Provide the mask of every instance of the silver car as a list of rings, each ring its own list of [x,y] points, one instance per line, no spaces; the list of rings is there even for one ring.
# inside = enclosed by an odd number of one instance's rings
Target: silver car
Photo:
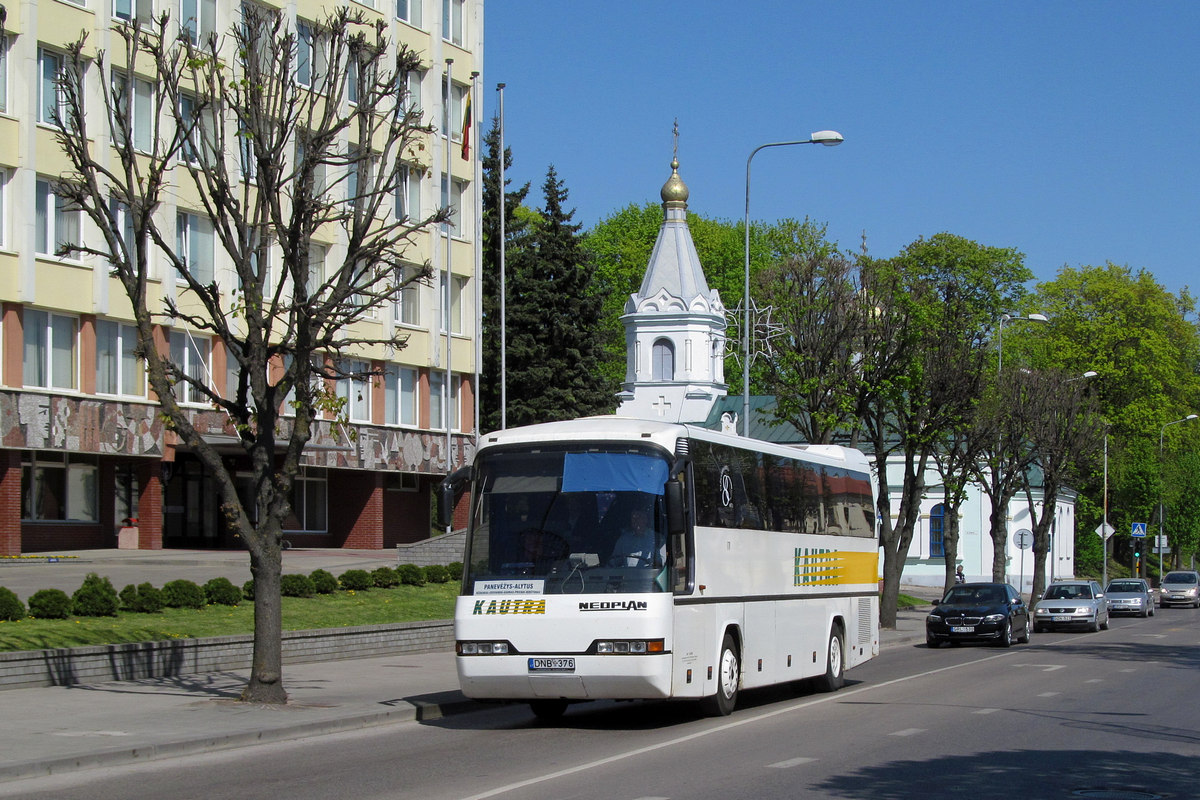
[[[1109,628],[1109,612],[1107,599],[1099,584],[1093,580],[1066,580],[1052,582],[1037,604],[1034,617],[1034,632],[1063,627],[1083,627],[1092,631]]]
[[[1195,571],[1174,571],[1166,573],[1160,584],[1159,601],[1161,606],[1165,607],[1169,605],[1189,605],[1200,608],[1200,575]]]
[[[1110,614],[1131,614],[1143,617],[1153,616],[1155,612],[1154,598],[1147,581],[1139,578],[1123,578],[1110,581],[1105,591],[1109,604]]]

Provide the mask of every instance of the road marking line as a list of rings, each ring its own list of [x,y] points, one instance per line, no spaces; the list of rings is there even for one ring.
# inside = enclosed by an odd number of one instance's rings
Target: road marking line
[[[1048,672],[1065,668],[1065,665],[1032,664],[1023,663],[1021,664],[1015,664],[1016,667],[1028,667],[1041,669]]]
[[[1086,683],[1099,683],[1103,682],[1103,679],[1090,679],[1086,681],[1084,682]]]
[[[1036,695],[1039,697],[1045,697],[1047,698],[1057,696],[1061,694],[1061,692],[1053,691],[1051,692],[1047,692]]]
[[[915,728],[910,728],[891,733],[890,736],[905,737],[925,732],[927,729]]]
[[[1001,709],[995,708],[982,708],[984,709],[979,709],[973,712],[974,714],[983,715],[995,713]]]
[[[784,769],[809,763],[816,761],[818,759],[807,757],[799,757],[787,760],[768,765],[769,768],[773,768]]]

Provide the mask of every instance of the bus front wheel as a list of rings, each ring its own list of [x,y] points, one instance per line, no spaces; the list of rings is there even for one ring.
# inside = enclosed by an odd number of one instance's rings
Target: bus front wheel
[[[723,640],[717,669],[717,690],[715,694],[704,699],[703,706],[706,713],[711,716],[725,716],[731,713],[736,704],[740,682],[740,660],[735,640],[731,634],[726,633]]]
[[[816,682],[818,690],[824,692],[831,692],[836,691],[844,685],[844,653],[841,629],[835,626],[831,631],[828,644],[826,673],[822,676],[818,677]]]

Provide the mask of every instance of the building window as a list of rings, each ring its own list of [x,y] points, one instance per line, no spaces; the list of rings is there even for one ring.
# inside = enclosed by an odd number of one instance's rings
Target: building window
[[[98,320],[96,324],[96,392],[100,394],[145,397],[145,372],[141,359],[136,355],[137,331],[133,326],[106,320]]]
[[[7,199],[9,172],[4,169],[0,169],[0,247],[5,247],[7,244],[7,232],[8,210]]]
[[[214,266],[214,234],[212,222],[201,216],[180,211],[177,217],[177,257],[185,262],[188,272],[194,280],[204,286],[213,282],[215,273]]]
[[[944,558],[944,514],[945,508],[943,504],[937,504],[931,509],[929,519],[929,549],[931,558]]]
[[[50,125],[57,125],[56,118],[65,118],[66,112],[63,96],[58,84],[63,68],[63,55],[39,47],[38,54],[39,77],[38,82],[38,123]]]
[[[652,381],[673,381],[675,377],[675,351],[672,342],[666,339],[658,339],[654,344],[652,350]]]
[[[132,78],[126,73],[122,73],[114,70],[112,77],[112,93],[114,101],[113,113],[129,120],[130,129],[128,133],[132,138],[134,148],[142,152],[151,152],[153,140],[154,89],[150,82],[139,78]],[[119,126],[114,118],[112,125],[114,138],[120,139]]]
[[[422,4],[423,0],[397,0],[396,7],[396,14],[397,18],[415,27],[422,28]]]
[[[150,23],[153,18],[153,5],[151,0],[113,0],[112,17],[129,22],[134,21],[136,13],[136,20],[142,23]]]
[[[444,81],[442,87],[443,115],[442,131],[450,131],[452,141],[461,141],[463,132],[464,114],[464,106],[470,87],[466,85],[454,83],[450,88],[451,94],[448,102],[446,95],[446,86]]]
[[[422,108],[422,83],[424,71],[413,70],[397,74],[398,79],[404,81],[400,87],[402,97],[400,110],[405,113],[414,113],[420,115]]]
[[[37,179],[35,208],[36,222],[36,252],[43,255],[56,256],[65,246],[80,246],[81,210],[69,208],[67,200],[57,193],[50,179]],[[62,257],[69,258],[78,258],[77,254],[67,253]]]
[[[336,388],[336,396],[346,402],[345,411],[350,422],[371,422],[371,406],[370,402],[372,377],[366,374],[370,369],[370,365],[362,361],[350,361],[344,365],[344,371],[356,374],[337,379]]]
[[[468,279],[456,275],[451,281],[450,288],[450,305],[448,313],[452,334],[462,334],[464,326],[463,300],[466,290]],[[446,282],[446,272],[440,272],[439,307],[445,302]],[[440,326],[440,332],[445,333],[446,329],[444,319]]]
[[[297,24],[297,47],[296,80],[302,85],[311,87],[315,84],[319,84],[327,70],[325,44],[320,34],[311,23],[300,20]]]
[[[216,0],[180,0],[180,17],[181,32],[194,44],[199,44],[202,39],[206,39],[216,31]]]
[[[442,37],[456,45],[462,46],[464,41],[463,34],[463,18],[464,0],[442,0],[443,13],[442,26]]]
[[[9,37],[0,35],[0,113],[7,112],[7,101],[8,95],[7,91],[8,69],[8,51],[10,46]]]
[[[445,372],[430,372],[430,428],[436,430],[445,430],[448,416],[451,430],[459,430],[458,396],[461,379],[457,376],[452,376],[450,387],[449,398],[445,394]]]
[[[421,282],[414,279],[418,271],[415,267],[405,266],[402,273],[403,280],[408,281],[400,290],[397,302],[397,319],[401,325],[420,326],[420,294]]]
[[[76,318],[25,308],[23,316],[23,382],[25,386],[52,389],[77,389],[78,339],[78,322]]]
[[[196,98],[190,95],[181,93],[179,119],[182,124],[191,124],[191,128],[180,147],[180,158],[191,165],[199,165],[203,162],[210,163],[217,161],[216,140],[216,131],[217,119],[212,104],[202,106]]]
[[[61,453],[24,453],[22,469],[22,502],[21,517],[25,520],[48,520],[98,522],[98,461],[95,456]]]
[[[292,513],[284,522],[283,527],[285,531],[296,532],[316,532],[323,533],[327,531],[327,478],[324,470],[306,468],[295,478],[291,500]]]
[[[400,169],[397,183],[395,212],[398,220],[419,220],[421,213],[420,204],[421,182],[421,168],[403,164]]]
[[[209,378],[211,374],[210,364],[211,344],[207,338],[195,336],[187,331],[173,330],[170,334],[170,358],[179,370],[198,385],[181,380],[174,386],[174,394],[177,401],[184,404],[204,404],[208,398],[199,386],[212,386]]]
[[[385,423],[406,426],[417,426],[418,414],[417,396],[418,378],[417,370],[390,364],[385,367]]]
[[[443,174],[442,179],[442,206],[449,209],[450,213],[448,222],[443,225],[443,231],[448,224],[452,237],[461,238],[465,236],[464,219],[464,205],[468,190],[468,182],[455,179],[451,180],[448,185]]]

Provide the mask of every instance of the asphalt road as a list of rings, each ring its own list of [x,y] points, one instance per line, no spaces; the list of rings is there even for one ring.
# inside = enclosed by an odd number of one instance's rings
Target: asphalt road
[[[1008,650],[978,646],[930,650],[922,645],[892,649],[848,674],[848,686],[827,696],[795,687],[746,693],[732,717],[700,718],[690,704],[599,702],[572,707],[557,726],[540,726],[522,705],[424,723],[409,723],[244,750],[0,785],[0,797],[106,800],[139,796],[309,800],[313,798],[489,798],[611,800],[658,798],[916,798],[965,797],[974,800],[1093,797],[1120,798],[1195,797],[1197,756],[1200,752],[1200,718],[1193,711],[1200,660],[1200,612],[1166,608],[1149,620],[1117,618],[1108,632],[1041,634]]]

